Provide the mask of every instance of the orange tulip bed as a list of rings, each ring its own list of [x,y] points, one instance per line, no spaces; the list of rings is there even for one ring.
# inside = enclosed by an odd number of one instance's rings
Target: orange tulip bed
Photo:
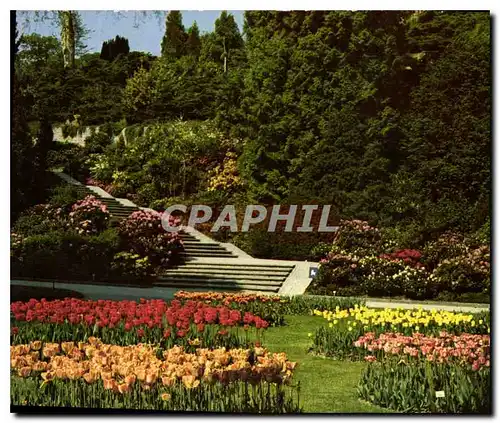
[[[299,387],[292,383],[293,371],[297,364],[288,360],[285,353],[271,353],[260,346],[260,342],[251,343],[245,342],[246,348],[227,348],[223,345],[213,345],[204,349],[206,331],[187,331],[181,340],[185,343],[181,346],[145,338],[147,343],[137,343],[137,339],[127,338],[127,333],[121,326],[113,329],[114,336],[120,336],[120,342],[104,343],[101,339],[88,335],[92,327],[83,326],[78,322],[68,322],[68,316],[63,316],[61,321],[44,323],[39,321],[13,320],[21,327],[15,327],[11,339],[11,403],[15,405],[114,408],[189,411],[243,412],[256,413],[299,413]],[[49,333],[40,329],[45,325],[62,325],[66,334],[72,328],[76,332],[85,327],[83,336],[76,334],[64,342],[51,342]],[[43,308],[41,303],[32,302],[25,311],[33,309],[40,313]],[[223,343],[224,336],[212,338],[212,343]],[[20,313],[23,308],[21,304],[16,303],[14,310]],[[62,317],[61,302],[56,308]],[[89,303],[81,302],[81,306],[90,307]],[[113,303],[105,302],[108,308],[113,307]],[[96,331],[103,332],[97,324]],[[44,333],[41,339],[36,333]],[[204,322],[208,329],[211,323]],[[46,309],[52,308],[45,304]]]

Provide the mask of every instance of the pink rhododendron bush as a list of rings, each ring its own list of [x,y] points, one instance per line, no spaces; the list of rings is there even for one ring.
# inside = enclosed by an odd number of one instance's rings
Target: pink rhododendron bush
[[[331,245],[321,247],[323,253],[317,278],[311,284],[308,289],[310,294],[333,295],[359,295],[401,297],[416,299],[460,299],[469,296],[489,297],[491,273],[490,266],[490,246],[472,236],[466,237],[448,231],[416,248],[401,248],[401,243],[396,242],[392,234],[369,225],[367,221],[353,220],[342,220],[334,241]]]
[[[78,193],[59,191],[56,196],[50,199],[48,203],[35,206],[25,212],[17,221],[11,234],[11,262],[13,275],[20,278],[34,278],[41,279],[103,281],[125,280],[135,283],[147,283],[154,275],[173,262],[182,245],[178,234],[166,232],[161,225],[161,215],[153,211],[140,211],[133,213],[117,227],[110,225],[112,215],[103,202],[91,195],[78,199]],[[177,219],[170,217],[171,226],[178,224]]]
[[[69,223],[75,231],[86,234],[98,233],[106,228],[110,218],[110,214],[105,205],[93,196],[90,195],[72,205],[72,210],[69,214]]]

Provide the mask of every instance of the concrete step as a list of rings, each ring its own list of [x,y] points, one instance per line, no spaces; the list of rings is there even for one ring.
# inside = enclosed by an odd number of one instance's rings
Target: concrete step
[[[179,254],[182,256],[191,256],[191,257],[195,256],[200,257],[214,257],[214,258],[218,257],[222,257],[235,258],[236,256],[229,252],[207,252],[195,252],[191,253],[189,252],[181,251]]]
[[[242,279],[259,281],[280,282],[284,281],[285,278],[286,280],[286,276],[278,275],[256,275],[251,273],[235,272],[231,273],[217,272],[213,272],[208,270],[200,272],[188,271],[190,270],[185,271],[182,269],[177,270],[169,270],[164,273],[160,278],[169,277],[178,277],[199,278],[232,280],[237,279]]]
[[[167,273],[157,277],[158,282],[169,281],[183,281],[198,282],[202,283],[206,282],[215,283],[250,283],[258,285],[280,286],[282,283],[282,279],[274,280],[269,280],[257,278],[241,276],[228,276],[218,275],[214,276],[208,275],[193,275],[185,274],[181,275]]]
[[[281,271],[286,270],[289,272],[293,270],[294,266],[289,265],[259,264],[222,263],[221,263],[190,262],[192,263],[185,264],[182,268],[195,268],[202,269],[200,268],[221,269],[238,269],[253,270],[251,269],[260,270],[267,270],[272,271],[277,270]]]
[[[219,283],[215,281],[202,281],[198,282],[196,281],[174,280],[172,281],[166,281],[156,282],[153,286],[162,287],[185,288],[193,288],[200,289],[205,291],[215,289],[226,291],[241,291],[246,290],[253,291],[278,292],[281,286],[264,286],[251,283]]]
[[[227,250],[222,247],[208,247],[210,248],[199,247],[185,246],[184,244],[184,250],[187,252],[228,252]]]
[[[290,271],[286,271],[273,269],[265,270],[245,269],[231,268],[227,268],[222,269],[218,268],[212,268],[208,266],[199,268],[195,267],[193,268],[185,266],[180,266],[168,270],[168,272],[184,273],[199,274],[199,273],[206,274],[216,274],[239,275],[264,276],[271,277],[278,277],[285,278],[289,275]]]

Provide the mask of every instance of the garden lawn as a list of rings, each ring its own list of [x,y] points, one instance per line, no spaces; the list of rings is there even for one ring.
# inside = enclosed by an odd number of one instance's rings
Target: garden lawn
[[[317,328],[327,324],[325,320],[315,316],[294,316],[286,315],[286,326],[267,328],[262,345],[274,352],[286,352],[289,360],[299,362],[294,374],[294,382],[300,381],[300,400],[304,413],[386,413],[391,411],[368,403],[358,399],[357,386],[362,370],[367,365],[363,362],[337,361],[312,355],[307,352],[312,343],[307,333],[314,333]]]

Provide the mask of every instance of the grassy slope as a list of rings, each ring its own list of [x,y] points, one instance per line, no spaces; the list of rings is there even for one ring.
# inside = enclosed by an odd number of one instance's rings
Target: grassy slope
[[[267,328],[263,344],[272,351],[281,352],[286,352],[290,360],[299,362],[294,377],[295,381],[300,381],[301,387],[301,403],[306,413],[385,413],[390,411],[359,400],[356,389],[360,375],[366,363],[358,362],[336,361],[330,359],[312,356],[306,352],[311,344],[308,333],[313,333],[317,327],[325,324],[322,318],[311,316],[286,316],[287,326]]]

